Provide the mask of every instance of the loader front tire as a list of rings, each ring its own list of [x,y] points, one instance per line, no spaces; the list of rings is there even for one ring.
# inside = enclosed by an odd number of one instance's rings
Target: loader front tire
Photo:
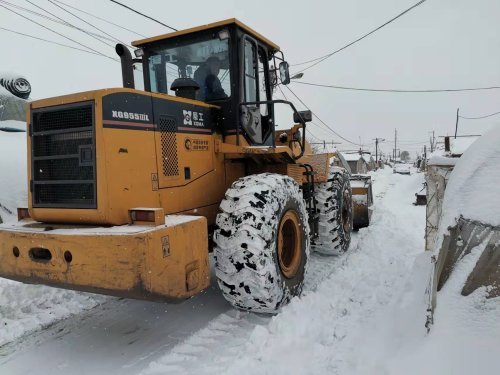
[[[293,297],[301,294],[310,247],[309,229],[305,204],[297,183],[288,176],[266,173],[244,177],[234,182],[221,203],[214,233],[214,242],[215,266],[217,279],[224,296],[235,308],[262,313],[275,313]]]
[[[314,238],[312,242],[312,246],[313,250],[326,255],[340,255],[348,250],[350,243],[353,226],[352,197],[352,192],[350,184],[349,174],[344,168],[336,167],[332,167],[327,182],[318,184],[315,190],[315,195],[316,205],[319,215],[319,230],[318,237]]]

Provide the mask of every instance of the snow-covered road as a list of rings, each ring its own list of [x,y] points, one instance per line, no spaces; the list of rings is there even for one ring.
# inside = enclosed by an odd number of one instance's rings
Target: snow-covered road
[[[205,374],[226,373],[271,373],[275,374],[350,373],[361,371],[366,363],[357,357],[366,339],[362,336],[380,321],[380,316],[401,292],[417,255],[423,251],[423,239],[425,220],[425,207],[413,207],[414,192],[420,189],[423,178],[422,173],[409,176],[393,175],[389,168],[378,172],[374,177],[375,209],[372,226],[355,233],[350,251],[341,257],[328,257],[313,255],[303,297],[295,300],[275,317],[271,317],[245,313],[234,310],[225,302],[215,284],[205,292],[181,304],[174,305],[110,298],[104,298],[99,306],[54,324],[43,330],[31,333],[0,348],[0,372],[7,374],[108,374],[112,372],[123,374],[201,373]],[[365,347],[368,359],[372,352]],[[374,358],[372,365],[378,366]]]

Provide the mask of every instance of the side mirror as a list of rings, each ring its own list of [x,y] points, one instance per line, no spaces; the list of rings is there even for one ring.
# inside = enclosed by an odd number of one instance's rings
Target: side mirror
[[[289,64],[285,61],[284,61],[279,64],[280,78],[282,84],[285,85],[289,84],[290,82],[289,68]]]
[[[311,122],[312,120],[312,112],[309,110],[304,110],[306,111],[302,111],[294,112],[294,116],[293,118],[295,123],[302,123]]]

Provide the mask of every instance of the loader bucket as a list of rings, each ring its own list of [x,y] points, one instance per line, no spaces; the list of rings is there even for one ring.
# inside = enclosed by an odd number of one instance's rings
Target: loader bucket
[[[361,228],[369,226],[373,209],[373,204],[372,183],[371,176],[365,175],[352,175],[350,179],[352,191],[353,213],[353,229],[357,230]]]

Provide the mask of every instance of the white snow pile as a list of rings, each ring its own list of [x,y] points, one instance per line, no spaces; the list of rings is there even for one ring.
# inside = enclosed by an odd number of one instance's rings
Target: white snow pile
[[[24,284],[0,278],[0,346],[34,330],[40,329],[56,321],[97,305],[104,297],[41,286]],[[5,223],[16,221],[16,207],[27,207],[27,198],[26,133],[8,133],[0,131],[0,215]],[[25,123],[13,121],[0,122],[0,127],[16,127],[25,128]]]

